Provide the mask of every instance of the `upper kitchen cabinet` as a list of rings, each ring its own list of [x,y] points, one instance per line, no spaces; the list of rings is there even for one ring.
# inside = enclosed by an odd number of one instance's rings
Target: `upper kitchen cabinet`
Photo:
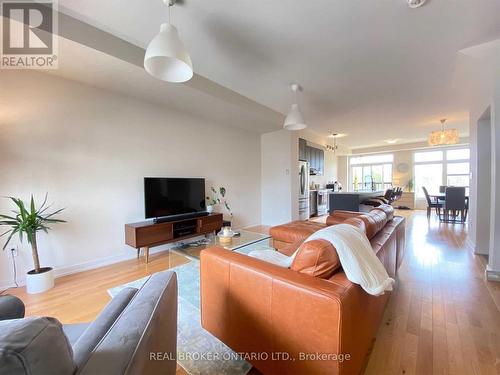
[[[305,153],[306,159],[304,160],[308,161],[310,169],[315,170],[317,175],[323,175],[324,171],[324,150],[306,145],[306,149]]]
[[[318,170],[320,175],[323,175],[324,173],[324,164],[325,158],[324,151],[325,150],[321,149],[319,151],[319,166]]]
[[[307,142],[305,139],[299,138],[299,160],[306,161],[308,161],[307,156],[306,150],[307,148]]]

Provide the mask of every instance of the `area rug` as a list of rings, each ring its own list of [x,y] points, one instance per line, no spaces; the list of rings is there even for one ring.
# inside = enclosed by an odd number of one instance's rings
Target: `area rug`
[[[200,277],[199,260],[190,257],[191,262],[170,269],[176,272],[178,281],[178,316],[177,343],[178,357],[177,362],[191,375],[205,374],[224,374],[246,375],[252,366],[247,362],[239,358],[232,350],[219,340],[201,327],[200,300]],[[113,297],[126,287],[140,288],[150,276],[109,289],[108,293]],[[247,253],[253,250],[268,248],[264,243],[256,243],[237,250],[238,252]]]

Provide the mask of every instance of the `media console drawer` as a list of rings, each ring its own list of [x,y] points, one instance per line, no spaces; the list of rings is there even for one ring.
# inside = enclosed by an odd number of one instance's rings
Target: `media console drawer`
[[[222,215],[216,215],[212,216],[208,216],[201,218],[198,219],[198,233],[208,233],[214,231],[220,230],[222,226],[223,222],[223,220]]]
[[[162,223],[160,224],[153,224],[155,225],[141,227],[136,229],[136,244],[134,247],[152,246],[150,245],[153,244],[165,242],[173,239],[173,227],[172,223]]]
[[[214,215],[206,216],[202,217],[198,219],[199,223],[200,227],[201,226],[211,223],[219,223],[219,221],[222,225],[222,215],[220,214],[212,214]]]
[[[213,213],[209,215],[192,219],[184,219],[155,224],[152,220],[127,224],[125,226],[125,243],[137,249],[139,258],[140,248],[144,248],[147,264],[149,257],[149,248],[177,241],[181,238],[183,239],[196,236],[202,234],[206,234],[220,230],[223,223],[223,215],[219,213]]]

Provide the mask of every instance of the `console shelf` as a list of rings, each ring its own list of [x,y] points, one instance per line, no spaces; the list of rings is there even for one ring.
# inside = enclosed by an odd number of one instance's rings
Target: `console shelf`
[[[155,223],[151,220],[126,224],[125,227],[125,243],[128,245],[137,249],[137,257],[139,257],[141,248],[144,248],[146,264],[149,260],[149,248],[158,246],[201,235],[212,233],[221,230],[223,223],[223,215],[219,213],[213,213],[209,215],[196,218],[191,218],[172,221],[161,223]]]

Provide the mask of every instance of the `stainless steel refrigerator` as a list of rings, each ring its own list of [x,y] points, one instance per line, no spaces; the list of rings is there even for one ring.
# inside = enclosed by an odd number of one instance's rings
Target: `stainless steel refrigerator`
[[[309,166],[307,162],[303,161],[299,161],[299,220],[305,220],[309,219],[310,215],[309,206]]]

